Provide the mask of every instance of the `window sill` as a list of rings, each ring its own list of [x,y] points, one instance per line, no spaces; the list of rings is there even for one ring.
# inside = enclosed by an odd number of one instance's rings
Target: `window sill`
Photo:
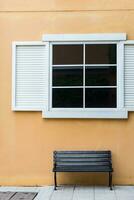
[[[100,110],[102,111],[45,111],[45,109],[42,113],[42,117],[45,118],[85,118],[89,119],[87,118],[98,119],[127,119],[128,117],[128,111],[125,109],[118,110],[120,109],[112,111],[107,110],[109,111]]]

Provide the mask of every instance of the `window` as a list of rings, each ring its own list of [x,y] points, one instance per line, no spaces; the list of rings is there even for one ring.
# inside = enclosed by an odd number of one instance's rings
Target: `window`
[[[13,111],[42,111],[42,116],[46,118],[128,118],[128,111],[134,111],[134,92],[133,88],[134,78],[133,70],[134,56],[134,41],[126,41],[126,34],[123,33],[107,34],[51,34],[43,35],[43,41],[27,42],[13,42],[13,58],[12,107]]]
[[[112,43],[112,44],[99,43],[97,44],[83,43],[81,44],[53,44],[52,47],[52,93],[51,91],[52,97],[52,108],[117,108],[117,45]]]

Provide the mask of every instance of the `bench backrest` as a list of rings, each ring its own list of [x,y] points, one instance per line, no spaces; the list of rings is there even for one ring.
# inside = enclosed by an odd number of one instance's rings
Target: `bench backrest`
[[[102,168],[102,167],[106,167],[103,169],[112,169],[111,155],[111,151],[54,151],[54,167],[57,168],[67,169],[72,168],[72,169],[76,169],[76,168],[80,170],[85,169],[98,170],[100,167],[100,172]]]

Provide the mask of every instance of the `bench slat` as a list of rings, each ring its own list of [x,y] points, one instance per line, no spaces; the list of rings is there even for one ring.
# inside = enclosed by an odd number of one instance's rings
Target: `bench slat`
[[[61,155],[57,154],[53,156],[55,157],[53,158],[75,158],[73,159],[78,158],[109,158],[112,156],[105,154],[97,154],[99,155],[95,154],[89,154],[91,155],[87,154],[84,154],[80,155],[82,154],[78,154],[72,155],[73,154],[67,155]]]
[[[83,162],[83,163],[87,162],[91,163],[89,162],[93,163],[91,162],[98,162],[96,163],[101,162],[110,162],[111,160],[112,159],[104,158],[97,158],[99,159],[93,158],[84,158],[80,159],[82,158],[76,159],[70,159],[72,158],[64,159],[58,159],[58,158],[54,160],[57,162],[66,162],[70,163],[73,162],[71,163]]]
[[[54,153],[61,154],[108,154],[106,153],[111,154],[111,151],[107,150],[105,151],[54,151]]]
[[[57,161],[56,166],[86,166],[84,165],[91,166],[96,165],[97,166],[102,165],[103,167],[103,165],[108,166],[111,164],[108,162],[89,162],[91,163],[87,162],[83,163],[84,162],[71,163],[73,162],[67,163],[69,162],[58,162]]]
[[[83,167],[79,166],[75,167],[74,166],[70,168],[68,167],[58,167],[55,169],[54,170],[54,171],[59,172],[112,172],[112,168],[111,168],[107,166],[95,167],[96,166],[91,167],[87,166],[89,167]]]

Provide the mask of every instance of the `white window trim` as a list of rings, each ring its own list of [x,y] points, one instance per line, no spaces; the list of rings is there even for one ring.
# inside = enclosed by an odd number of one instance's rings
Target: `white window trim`
[[[49,41],[50,43],[50,51],[52,51],[52,44],[65,44],[67,41],[67,44],[78,43],[100,43],[110,43],[108,44],[116,43],[117,45],[117,97],[117,108],[84,108],[86,109],[80,108],[69,108],[71,109],[65,108],[52,108],[50,102],[51,93],[49,93],[49,97],[48,98],[49,102],[49,106],[48,108],[43,110],[42,115],[43,117],[50,118],[126,118],[128,117],[128,113],[126,109],[124,107],[124,46],[122,41],[127,39],[126,38],[126,34],[125,33],[122,33],[118,34],[62,34],[53,34],[43,35],[43,40],[45,41]],[[49,72],[50,82],[52,81],[51,70],[52,72],[52,68],[50,65]],[[50,63],[51,61],[51,54],[50,52]],[[50,87],[49,92],[52,91]]]
[[[44,34],[42,38],[43,41],[56,42],[56,41],[60,42],[61,40],[61,42],[68,41],[84,41],[82,42],[87,41],[125,41],[127,36],[126,33],[98,33],[94,34]]]
[[[122,46],[120,42],[119,43],[117,42],[79,42],[81,43],[77,42],[51,42],[50,45],[50,69],[49,73],[50,79],[50,89],[49,87],[50,93],[50,101],[49,99],[50,105],[49,110],[52,111],[68,111],[69,109],[69,108],[52,108],[52,45],[57,44],[116,44],[117,46],[117,64],[116,62],[117,70],[117,102],[117,106],[116,110],[123,108],[123,104],[122,100],[124,96],[123,96],[122,92],[123,94],[123,76],[119,75],[121,74],[120,72],[123,67],[120,63],[122,63],[123,57],[121,57],[123,49],[122,50]],[[70,111],[87,111],[87,110],[90,111],[95,109],[91,108],[71,108],[70,107]],[[96,110],[100,111],[104,110],[104,108],[97,108]],[[119,87],[120,84],[118,83],[122,83],[122,87]],[[116,109],[114,108],[110,108],[111,111]],[[109,110],[109,108],[108,108],[104,111]],[[103,88],[105,87],[104,85]],[[75,88],[74,86],[73,88]],[[64,87],[65,89],[65,86]]]
[[[68,111],[49,111],[43,110],[42,115],[43,118],[86,118],[99,119],[103,118],[104,119],[122,119],[120,118],[124,119],[128,118],[128,113],[126,109],[120,109],[122,110],[108,111],[89,111],[91,112],[87,111],[85,112],[79,111],[81,112],[75,111],[77,112],[70,111],[66,112]]]

